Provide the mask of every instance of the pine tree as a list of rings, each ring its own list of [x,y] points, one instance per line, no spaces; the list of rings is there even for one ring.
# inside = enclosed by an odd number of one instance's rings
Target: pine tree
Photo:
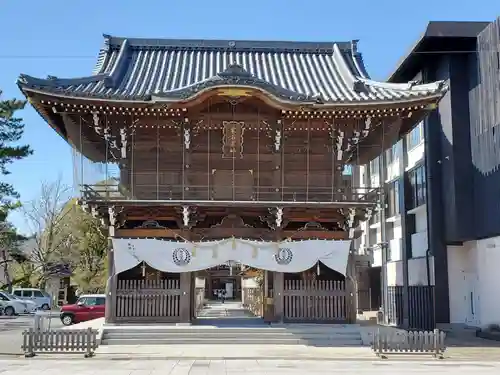
[[[22,159],[32,154],[32,150],[29,145],[15,145],[22,137],[24,130],[23,120],[15,115],[17,111],[22,110],[25,106],[27,102],[14,99],[10,100],[0,100],[0,175],[7,175],[10,173],[7,167],[16,160]],[[19,206],[19,194],[12,185],[0,180],[0,225],[3,225],[9,212]],[[2,92],[0,89],[0,99]]]
[[[0,176],[4,176],[9,174],[8,165],[17,160],[23,159],[33,153],[29,145],[16,145],[20,140],[24,131],[24,125],[22,119],[15,116],[17,110],[22,110],[25,106],[27,102],[18,100],[0,100]],[[23,256],[19,249],[20,242],[24,239],[17,234],[16,228],[6,221],[10,211],[19,207],[19,194],[15,189],[13,185],[0,180],[0,270],[3,274],[4,278],[7,282],[8,290],[11,291],[12,283],[8,266],[13,261],[22,261]],[[0,89],[0,99],[2,92]]]

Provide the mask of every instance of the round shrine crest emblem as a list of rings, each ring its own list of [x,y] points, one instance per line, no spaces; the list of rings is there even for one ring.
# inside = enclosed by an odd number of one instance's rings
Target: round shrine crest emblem
[[[282,265],[289,265],[293,258],[293,254],[291,250],[288,248],[279,248],[278,252],[274,255],[275,260],[277,264]]]
[[[173,252],[172,256],[173,260],[174,263],[178,266],[184,266],[190,263],[191,259],[191,255],[189,251],[185,248],[176,248]]]

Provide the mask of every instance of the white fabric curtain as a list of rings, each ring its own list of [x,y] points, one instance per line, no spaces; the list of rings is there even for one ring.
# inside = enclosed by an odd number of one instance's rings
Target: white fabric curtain
[[[132,268],[143,262],[160,271],[176,273],[203,270],[222,264],[228,261],[234,261],[249,266],[270,271],[294,273],[304,271],[312,267],[319,261],[328,267],[344,275],[346,274],[348,257],[351,241],[315,240],[275,242],[262,242],[230,238],[222,241],[191,243],[193,242],[175,242],[152,239],[113,239],[113,245],[115,269],[116,274]]]

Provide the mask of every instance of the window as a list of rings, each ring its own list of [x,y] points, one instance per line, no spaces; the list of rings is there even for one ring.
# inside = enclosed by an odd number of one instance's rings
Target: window
[[[381,218],[380,211],[379,211],[372,213],[372,214],[369,221],[369,225],[372,225],[377,223],[380,222]]]
[[[370,172],[371,176],[374,176],[379,174],[379,157],[376,158],[369,162]]]
[[[399,190],[399,180],[396,180],[388,185],[388,190],[387,199],[388,209],[387,216],[390,217],[395,216],[400,214]]]
[[[426,183],[425,166],[420,164],[419,166],[408,172],[411,189],[411,204],[410,209],[417,207],[426,203]]]
[[[386,163],[389,164],[399,159],[402,150],[401,143],[399,142],[395,144],[390,148],[386,151]]]
[[[44,296],[42,292],[38,290],[37,290],[33,291],[34,298],[35,297],[39,298],[41,297],[43,298]]]
[[[95,297],[86,297],[85,300],[84,304],[87,306],[96,306],[97,304],[97,298]]]
[[[30,290],[23,290],[22,293],[22,297],[27,298],[31,298],[32,296],[32,291]]]
[[[408,150],[410,150],[414,148],[420,144],[423,140],[424,139],[423,132],[423,123],[419,123],[408,135],[407,144],[408,142]]]
[[[98,297],[96,298],[97,302],[96,305],[105,305],[105,298],[103,297]]]
[[[7,299],[7,296],[2,293],[0,293],[0,300],[5,301],[10,301],[8,297]]]
[[[20,290],[15,290],[13,293],[15,296],[20,297],[22,296],[22,291]]]

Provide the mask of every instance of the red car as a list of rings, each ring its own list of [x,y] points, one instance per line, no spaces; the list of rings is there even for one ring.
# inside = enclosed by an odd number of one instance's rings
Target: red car
[[[106,299],[104,294],[89,294],[80,296],[76,303],[74,304],[65,305],[61,307],[60,318],[63,324],[67,326],[73,324],[104,317],[105,315],[105,301]]]

